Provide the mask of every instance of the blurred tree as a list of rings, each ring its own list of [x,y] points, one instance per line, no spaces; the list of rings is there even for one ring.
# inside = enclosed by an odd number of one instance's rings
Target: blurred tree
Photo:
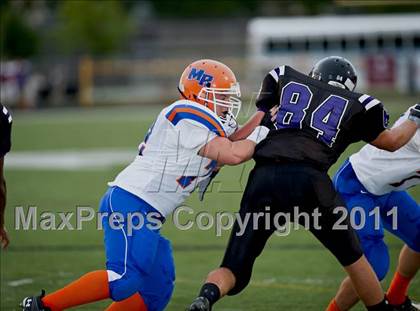
[[[4,1],[1,6],[0,17],[0,48],[1,58],[27,58],[35,55],[38,49],[39,38],[36,33],[24,20],[21,13],[12,8]]]
[[[420,12],[420,0],[406,0],[402,1],[394,0],[393,1],[389,0],[375,1],[335,0],[335,3],[338,9],[337,12],[345,14],[386,14],[409,13],[413,13]]]
[[[213,17],[242,16],[248,16],[255,12],[255,10],[258,6],[259,2],[258,0],[219,0],[203,2],[195,0],[185,0],[181,1],[167,0],[151,0],[153,6],[157,14],[158,15],[164,17],[190,17],[194,18]]]
[[[59,2],[58,13],[58,24],[57,28],[54,32],[56,38],[64,51],[69,53],[74,52],[86,53],[94,55],[100,55],[112,53],[122,48],[134,28],[132,22],[127,13],[122,7],[120,1],[110,0],[106,1],[84,0],[67,0]]]
[[[332,6],[333,7],[334,5],[332,0],[316,0],[318,1],[310,0],[300,0],[305,10],[305,13],[311,15],[316,15],[328,11],[327,8]]]
[[[247,17],[259,15],[286,15],[307,14],[312,15],[319,14],[334,6],[333,0],[243,0],[216,0],[206,3],[199,2],[196,0],[185,0],[181,1],[165,0],[150,0],[158,16],[167,17],[190,17],[194,18],[211,17]]]
[[[382,13],[420,12],[420,0],[379,0],[375,1],[363,0],[216,0],[204,2],[196,0],[185,0],[181,1],[167,0],[148,0],[152,5],[157,16],[161,17],[180,18],[194,18],[213,17],[211,18],[234,17],[271,16],[293,16],[298,15],[341,14]],[[128,7],[134,5],[135,2],[131,0],[121,0]]]

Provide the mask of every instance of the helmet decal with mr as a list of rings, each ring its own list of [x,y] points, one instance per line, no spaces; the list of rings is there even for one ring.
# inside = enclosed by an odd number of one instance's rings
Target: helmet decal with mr
[[[206,75],[203,69],[198,70],[197,68],[193,67],[192,67],[188,77],[189,80],[194,79],[198,81],[199,83],[199,85],[203,86],[208,83],[212,81],[215,78],[211,75],[207,74]]]
[[[213,111],[224,124],[229,119],[236,118],[241,108],[240,91],[240,87],[233,72],[229,67],[222,63],[214,60],[207,59],[203,59],[194,62],[187,66],[181,76],[178,87],[180,93],[183,98],[196,102],[205,106]],[[223,110],[224,114],[217,113],[218,110]]]
[[[309,76],[315,79],[322,81],[331,85],[347,89],[347,90],[352,91],[354,90],[357,84],[357,76],[356,71],[354,67],[351,62],[344,58],[339,56],[329,56],[318,61],[314,66],[309,74]]]

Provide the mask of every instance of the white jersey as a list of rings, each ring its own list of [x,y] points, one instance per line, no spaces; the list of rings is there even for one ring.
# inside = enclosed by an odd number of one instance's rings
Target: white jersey
[[[155,122],[149,130],[144,141],[139,147],[139,154],[131,164],[122,171],[110,185],[120,187],[144,200],[156,209],[166,218],[176,207],[180,206],[196,187],[197,183],[210,175],[217,163],[207,158],[199,156],[198,152],[204,145],[217,136],[225,137],[229,134],[215,113],[208,108],[188,100],[179,100],[161,111]]]
[[[416,133],[406,145],[394,152],[390,152],[379,149],[371,145],[366,145],[357,153],[350,157],[350,161],[359,180],[370,193],[377,195],[382,195],[394,191],[400,191],[405,190],[415,185],[420,184],[420,132],[418,128]],[[406,112],[396,123],[394,126],[397,126],[407,119],[409,112]]]

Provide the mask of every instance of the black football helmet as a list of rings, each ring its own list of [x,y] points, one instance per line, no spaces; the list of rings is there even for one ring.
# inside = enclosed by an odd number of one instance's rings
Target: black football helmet
[[[309,76],[313,78],[335,86],[341,87],[351,91],[355,89],[357,82],[357,76],[356,71],[353,65],[346,59],[342,57],[336,56],[329,56],[318,61],[314,66],[309,74]]]

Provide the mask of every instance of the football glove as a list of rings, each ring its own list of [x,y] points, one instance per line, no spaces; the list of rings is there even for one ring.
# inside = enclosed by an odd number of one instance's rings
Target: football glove
[[[264,140],[268,134],[270,130],[270,129],[265,126],[257,126],[254,130],[246,139],[254,142],[257,144]]]
[[[411,108],[409,114],[408,119],[415,122],[417,125],[417,127],[420,127],[420,103],[417,104]]]
[[[238,124],[236,120],[232,114],[230,113],[228,113],[225,118],[222,118],[224,127],[228,138],[230,136],[238,129]]]
[[[201,181],[197,184],[198,190],[199,200],[202,201],[204,200],[204,196],[210,184],[214,178],[215,178],[219,171],[219,169],[215,170],[208,176],[208,177]]]

